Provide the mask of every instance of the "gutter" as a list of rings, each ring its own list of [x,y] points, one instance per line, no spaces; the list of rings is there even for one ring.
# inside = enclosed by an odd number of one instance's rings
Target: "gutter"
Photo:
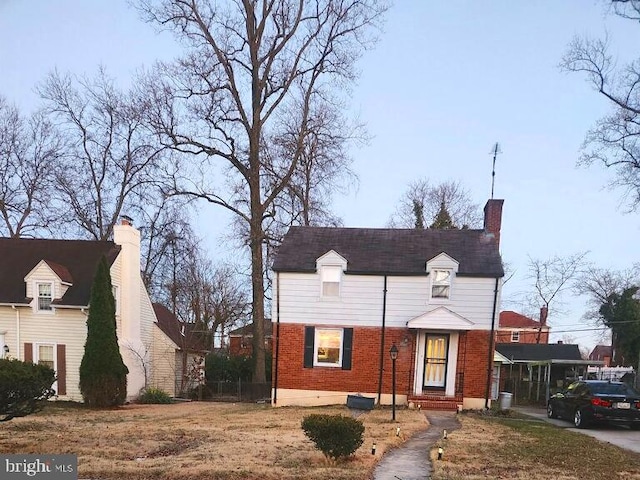
[[[384,277],[383,296],[382,319],[381,341],[380,350],[379,369],[378,388],[378,396],[377,400],[379,406],[381,402],[382,384],[383,372],[385,353],[385,338],[386,316],[386,309],[387,287],[387,276],[385,273]]]
[[[490,337],[488,356],[487,376],[485,398],[485,409],[489,409],[489,404],[492,375],[493,365],[493,360],[495,345],[495,329],[497,305],[499,278],[496,276],[495,283],[494,296]]]
[[[279,277],[279,272],[276,272],[276,331],[275,360],[275,366],[273,374],[273,397],[272,401],[273,405],[277,404],[278,376],[279,355],[280,333],[280,300]]]

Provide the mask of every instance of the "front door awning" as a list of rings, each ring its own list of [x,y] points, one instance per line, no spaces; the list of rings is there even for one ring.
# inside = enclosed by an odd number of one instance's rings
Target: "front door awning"
[[[438,330],[468,330],[474,326],[474,322],[467,319],[445,307],[441,306],[412,319],[407,322],[407,328]]]

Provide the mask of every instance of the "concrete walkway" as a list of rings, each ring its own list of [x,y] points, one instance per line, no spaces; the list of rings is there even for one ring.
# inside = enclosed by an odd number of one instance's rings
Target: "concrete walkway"
[[[442,436],[443,430],[450,432],[460,427],[455,413],[435,411],[427,411],[425,414],[430,425],[428,429],[415,435],[401,446],[385,454],[374,470],[373,480],[429,480],[432,469],[429,456],[431,448]]]

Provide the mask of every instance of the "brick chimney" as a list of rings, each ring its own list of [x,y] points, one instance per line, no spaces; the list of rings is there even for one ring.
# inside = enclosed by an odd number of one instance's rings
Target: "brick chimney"
[[[501,227],[502,209],[504,200],[500,199],[489,199],[484,208],[484,229],[486,234],[493,234],[499,248],[500,245],[500,235]]]
[[[546,324],[548,313],[548,308],[545,306],[544,306],[540,308],[540,324],[543,326],[547,325]]]

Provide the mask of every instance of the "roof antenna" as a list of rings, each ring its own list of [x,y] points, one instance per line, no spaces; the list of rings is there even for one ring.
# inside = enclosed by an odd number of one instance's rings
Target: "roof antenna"
[[[494,197],[494,193],[495,173],[495,166],[497,155],[502,152],[500,148],[500,146],[498,142],[496,142],[491,152],[488,153],[493,154],[493,165],[492,174],[491,195],[491,199],[495,198]]]

